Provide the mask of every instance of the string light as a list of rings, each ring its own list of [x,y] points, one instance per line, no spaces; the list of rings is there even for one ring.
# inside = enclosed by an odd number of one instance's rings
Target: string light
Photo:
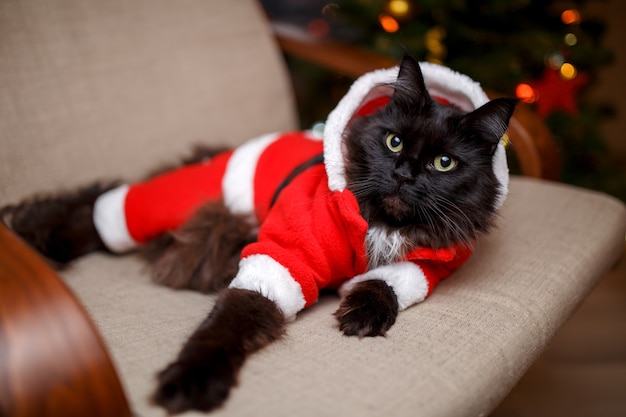
[[[560,69],[564,62],[564,58],[562,54],[558,52],[553,52],[553,53],[547,56],[546,58],[547,66],[548,66],[553,69],[556,70]]]
[[[434,26],[426,31],[425,36],[425,46],[428,51],[427,60],[434,63],[443,64],[443,61],[447,54],[447,49],[443,42],[443,41],[446,36],[446,30],[441,26]]]
[[[391,16],[385,14],[381,14],[379,17],[379,22],[381,26],[386,32],[390,33],[394,33],[398,31],[400,27],[398,22]]]
[[[533,87],[526,83],[521,83],[517,85],[515,92],[517,97],[521,100],[526,103],[532,103],[538,100],[538,96],[536,92]]]
[[[564,42],[569,46],[573,46],[577,44],[578,40],[575,34],[573,33],[567,33],[564,37]]]
[[[573,64],[568,63],[564,63],[561,67],[559,71],[562,78],[568,80],[574,79],[577,75],[577,71]]]
[[[577,10],[573,9],[568,9],[564,11],[563,11],[561,15],[561,19],[563,23],[567,25],[580,23],[581,19],[580,13]]]
[[[390,0],[387,5],[387,9],[389,13],[393,16],[397,18],[403,18],[408,16],[410,12],[411,6],[408,0]]]

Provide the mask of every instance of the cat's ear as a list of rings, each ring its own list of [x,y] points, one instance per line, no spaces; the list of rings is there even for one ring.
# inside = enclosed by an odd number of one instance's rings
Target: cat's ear
[[[394,92],[391,100],[397,103],[411,103],[419,108],[423,107],[431,98],[425,86],[424,79],[418,61],[409,54],[405,54],[400,65],[398,76],[394,88]]]
[[[465,116],[462,121],[463,125],[472,132],[476,134],[484,140],[489,148],[490,152],[494,152],[500,140],[507,130],[510,119],[513,113],[518,100],[514,98],[497,98],[492,100]]]

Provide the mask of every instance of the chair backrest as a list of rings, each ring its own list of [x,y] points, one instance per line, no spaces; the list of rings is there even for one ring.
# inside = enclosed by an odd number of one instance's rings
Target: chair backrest
[[[215,0],[45,0],[0,1],[0,206],[36,192],[74,187],[101,178],[135,180],[161,164],[175,161],[189,153],[192,143],[232,145],[259,134],[296,127],[293,99],[286,69],[262,10],[254,0],[221,1]]]

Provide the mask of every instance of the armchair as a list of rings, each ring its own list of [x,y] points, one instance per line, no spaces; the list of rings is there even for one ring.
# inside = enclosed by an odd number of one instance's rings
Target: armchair
[[[184,155],[194,142],[233,145],[260,133],[296,128],[294,104],[280,48],[353,75],[369,69],[371,57],[338,49],[348,63],[337,68],[338,58],[329,59],[340,46],[311,43],[274,33],[255,1],[158,0],[111,1],[0,1],[0,207],[35,193],[78,185],[114,175],[134,181],[154,167]],[[250,358],[227,404],[212,415],[332,416],[343,415],[486,416],[509,391],[623,250],[626,221],[625,205],[608,196],[555,183],[556,152],[547,130],[528,108],[520,108],[509,132],[525,177],[514,177],[497,230],[481,241],[472,259],[439,287],[427,302],[403,312],[386,338],[358,339],[341,336],[331,317],[339,298],[329,294],[290,325],[285,339]],[[152,284],[136,256],[115,257],[96,253],[57,273],[0,223],[0,416],[162,416],[164,411],[151,405],[148,398],[155,386],[155,373],[173,359],[183,342],[210,309],[216,298],[189,291],[176,291]],[[348,71],[357,60],[366,66]]]

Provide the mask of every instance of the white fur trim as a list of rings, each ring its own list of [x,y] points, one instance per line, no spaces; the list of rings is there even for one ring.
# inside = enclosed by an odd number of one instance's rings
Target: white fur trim
[[[109,250],[118,253],[126,252],[139,246],[139,243],[132,238],[127,227],[125,213],[125,201],[129,188],[127,184],[108,191],[99,196],[94,204],[93,219],[95,227],[98,232],[100,237]]]
[[[428,283],[424,274],[419,266],[411,262],[405,261],[379,267],[357,276],[343,284],[338,291],[342,297],[347,296],[357,283],[372,280],[381,280],[388,284],[393,290],[397,298],[400,310],[403,310],[415,304],[423,301],[426,297],[428,293]]]
[[[254,213],[254,179],[258,160],[260,156],[270,144],[279,137],[279,133],[271,133],[250,140],[237,148],[229,160],[227,166],[225,174],[222,181],[222,186],[225,204],[234,214],[250,214]]]
[[[440,65],[426,62],[421,62],[420,67],[424,76],[425,84],[427,89],[432,96],[444,98],[464,111],[469,112],[481,106],[489,101],[487,96],[478,83],[467,76]]]
[[[390,69],[373,71],[362,76],[353,83],[348,91],[329,115],[326,122],[324,130],[324,162],[328,177],[328,186],[331,191],[343,191],[346,187],[346,183],[344,162],[343,139],[343,133],[353,115],[358,109],[367,95],[373,87],[382,84],[393,82],[397,77],[398,71],[398,67]]]
[[[372,90],[376,87],[390,85],[396,81],[399,70],[397,66],[392,68],[373,71],[362,76],[354,82],[348,92],[329,115],[324,132],[324,155],[329,187],[332,191],[340,191],[346,189],[343,142],[343,133],[353,115],[366,100],[370,98]],[[440,65],[425,62],[421,62],[420,67],[423,74],[426,86],[432,96],[443,98],[465,111],[471,111],[481,106],[487,102],[488,98],[478,83],[467,76]],[[503,144],[499,146],[493,158],[493,164],[494,174],[502,186],[497,200],[497,208],[501,206],[507,194],[509,177],[506,155]]]
[[[249,256],[241,260],[238,273],[228,287],[232,288],[245,289],[257,292],[276,303],[278,307],[289,321],[294,320],[298,312],[304,309],[306,302],[300,286],[293,278],[287,269],[268,255],[260,254]]]

